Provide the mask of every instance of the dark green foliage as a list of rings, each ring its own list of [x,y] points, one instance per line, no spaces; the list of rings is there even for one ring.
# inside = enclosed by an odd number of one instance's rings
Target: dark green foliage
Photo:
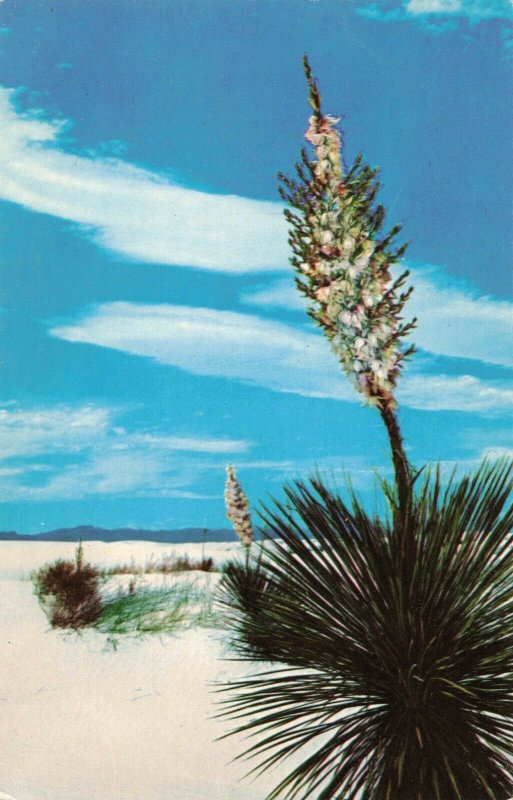
[[[279,659],[279,652],[273,650],[272,617],[276,610],[280,591],[279,583],[271,579],[262,566],[261,561],[253,562],[248,561],[229,562],[224,569],[221,588],[220,602],[224,609],[224,621],[226,629],[237,632],[237,649],[250,659],[261,660],[270,660]],[[263,621],[264,617],[268,620],[265,630],[262,624],[256,630],[251,620],[257,619]]]
[[[88,564],[84,564],[81,545],[79,545],[75,561],[58,560],[52,564],[43,567],[32,576],[36,593],[47,614],[52,627],[79,629],[92,624],[100,617],[102,610],[102,602],[99,590],[101,575],[98,569]]]
[[[282,541],[268,541],[259,563],[232,565],[222,581],[223,601],[234,627],[234,646],[243,659],[277,662],[275,668],[231,685],[226,714],[245,719],[238,730],[255,734],[259,738],[246,754],[259,755],[262,770],[305,747],[302,761],[268,797],[330,800],[506,800],[513,796],[513,541],[513,509],[506,506],[511,488],[512,466],[485,463],[472,475],[443,486],[439,473],[425,477],[415,496],[404,530],[394,532],[393,521],[369,516],[354,497],[350,508],[317,479],[287,487],[287,501],[262,514],[270,533]]]

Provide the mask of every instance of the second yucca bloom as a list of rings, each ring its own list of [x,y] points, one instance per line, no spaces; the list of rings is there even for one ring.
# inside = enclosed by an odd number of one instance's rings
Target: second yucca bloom
[[[249,548],[253,542],[254,534],[249,509],[249,503],[243,490],[237,479],[233,468],[230,464],[227,468],[227,478],[225,488],[225,501],[227,518],[231,521],[242,545]]]

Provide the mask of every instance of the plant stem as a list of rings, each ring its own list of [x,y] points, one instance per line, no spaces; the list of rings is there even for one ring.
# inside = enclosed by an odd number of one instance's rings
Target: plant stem
[[[384,403],[378,408],[387,431],[391,447],[397,493],[398,504],[396,509],[398,521],[403,528],[406,521],[411,503],[412,495],[412,479],[411,468],[405,453],[403,444],[403,440],[396,414],[390,403]]]

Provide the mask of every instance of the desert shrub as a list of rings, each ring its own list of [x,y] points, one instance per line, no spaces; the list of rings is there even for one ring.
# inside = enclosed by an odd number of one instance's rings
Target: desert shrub
[[[93,624],[102,614],[102,601],[99,589],[102,574],[96,567],[83,563],[83,552],[81,543],[77,549],[75,561],[59,560],[43,567],[32,575],[36,594],[46,612],[52,627],[79,629]]]
[[[198,571],[210,572],[214,571],[214,560],[210,557],[194,560],[185,555],[169,558],[171,559],[162,559],[161,563],[156,565],[155,571],[165,573],[171,572]]]
[[[165,555],[158,561],[150,560],[146,562],[144,566],[138,566],[134,563],[123,564],[119,564],[104,570],[103,574],[107,576],[125,574],[167,574],[175,572],[194,571],[215,572],[216,568],[214,561],[211,557],[204,557],[200,559],[191,559],[188,555],[181,556]]]

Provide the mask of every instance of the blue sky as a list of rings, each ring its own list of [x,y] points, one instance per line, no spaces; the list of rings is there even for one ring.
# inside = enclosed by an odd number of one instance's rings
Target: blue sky
[[[233,462],[253,504],[279,494],[284,480],[321,469],[330,481],[342,484],[347,471],[362,496],[372,501],[374,469],[389,470],[387,444],[378,414],[362,404],[345,379],[320,332],[309,323],[288,265],[287,232],[276,188],[276,171],[292,171],[309,117],[300,57],[307,51],[322,88],[325,110],[342,116],[348,160],[360,149],[371,164],[380,165],[389,223],[401,222],[415,290],[409,310],[420,318],[414,339],[420,350],[403,375],[397,397],[410,460],[417,466],[430,460],[470,467],[483,456],[513,452],[512,222],[512,7],[508,0],[100,0],[59,3],[5,0],[0,5],[0,316],[2,351],[0,378],[0,529],[30,533],[79,524],[157,528],[226,525],[222,498],[225,463]]]

